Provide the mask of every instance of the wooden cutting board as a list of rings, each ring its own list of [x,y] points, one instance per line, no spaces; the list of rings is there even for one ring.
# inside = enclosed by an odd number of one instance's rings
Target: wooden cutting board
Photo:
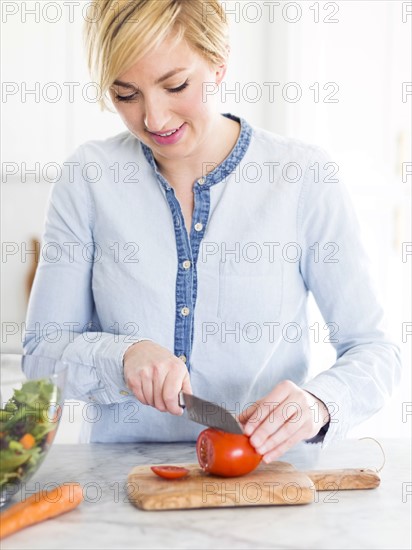
[[[245,476],[228,478],[214,476],[204,473],[197,464],[174,464],[187,468],[190,472],[187,477],[175,480],[165,480],[155,475],[149,465],[134,467],[129,474],[127,486],[129,500],[138,508],[146,510],[161,510],[264,505],[294,505],[311,503],[315,501],[316,490],[368,489],[377,487],[380,482],[379,476],[371,470],[339,470],[300,472],[287,462],[278,461],[267,465],[261,464],[256,470]]]

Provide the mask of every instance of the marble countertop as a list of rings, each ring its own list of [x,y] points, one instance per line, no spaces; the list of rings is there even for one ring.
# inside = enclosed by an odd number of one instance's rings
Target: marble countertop
[[[196,462],[194,444],[118,444],[54,445],[45,461],[37,473],[25,486],[26,493],[46,488],[47,483],[77,481],[83,485],[85,500],[76,510],[18,532],[2,541],[2,549],[64,549],[201,548],[346,549],[410,549],[410,525],[412,494],[410,441],[398,439],[381,440],[386,456],[386,465],[380,474],[382,482],[379,488],[373,490],[329,492],[318,493],[318,501],[304,506],[281,506],[229,508],[151,512],[138,510],[128,502],[125,490],[127,475],[134,465],[173,462]],[[301,445],[281,458],[301,469],[313,469],[346,467],[379,468],[382,463],[382,453],[375,442],[369,439],[338,441],[322,451],[315,445]],[[16,497],[17,501],[23,497],[21,490]]]

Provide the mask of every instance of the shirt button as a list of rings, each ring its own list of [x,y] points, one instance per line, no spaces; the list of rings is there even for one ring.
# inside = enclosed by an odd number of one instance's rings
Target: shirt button
[[[120,394],[125,396],[130,394],[129,393],[129,392],[124,390],[120,390],[119,392]]]
[[[205,184],[206,180],[204,177],[201,177],[200,179],[199,177],[198,184],[202,186],[203,185]]]
[[[186,270],[190,269],[191,265],[191,261],[187,260],[182,263],[183,268]]]
[[[179,358],[181,360],[185,363],[186,363],[187,359],[185,355],[180,355]]]
[[[190,309],[187,307],[183,307],[181,310],[181,314],[184,316],[188,316],[190,312]]]
[[[197,223],[194,227],[194,229],[198,232],[202,231],[203,228],[203,224],[201,223]]]

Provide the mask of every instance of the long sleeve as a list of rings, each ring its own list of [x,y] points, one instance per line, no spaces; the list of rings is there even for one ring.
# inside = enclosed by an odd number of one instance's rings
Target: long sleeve
[[[56,369],[68,366],[68,398],[89,399],[104,404],[126,400],[128,394],[123,377],[123,355],[131,344],[130,339],[121,334],[101,331],[93,298],[92,283],[95,248],[93,229],[94,210],[88,183],[84,177],[85,163],[80,148],[65,162],[61,178],[54,183],[50,195],[40,259],[30,298],[23,347],[26,355],[41,356],[59,360]],[[25,373],[30,379],[50,375],[52,362],[26,361]]]
[[[303,389],[307,390],[327,404],[331,417],[324,443],[336,438],[343,438],[350,428],[371,416],[381,408],[399,380],[401,368],[399,349],[388,335],[384,315],[371,274],[371,266],[360,237],[360,227],[348,192],[342,182],[330,181],[326,176],[330,171],[326,165],[331,160],[323,153],[317,153],[310,164],[319,163],[320,174],[317,182],[314,177],[316,171],[309,169],[301,193],[298,214],[298,233],[303,252],[300,268],[306,286],[312,293],[326,322],[331,324],[330,340],[336,351],[336,361],[334,365],[303,385]]]

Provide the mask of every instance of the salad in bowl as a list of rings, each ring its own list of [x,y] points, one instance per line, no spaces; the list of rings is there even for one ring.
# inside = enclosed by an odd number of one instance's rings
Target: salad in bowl
[[[13,394],[6,402],[1,404],[0,413],[0,506],[4,505],[18,490],[22,483],[27,481],[38,469],[48,452],[56,434],[62,413],[65,370],[50,377],[24,381],[19,389],[14,389]]]

